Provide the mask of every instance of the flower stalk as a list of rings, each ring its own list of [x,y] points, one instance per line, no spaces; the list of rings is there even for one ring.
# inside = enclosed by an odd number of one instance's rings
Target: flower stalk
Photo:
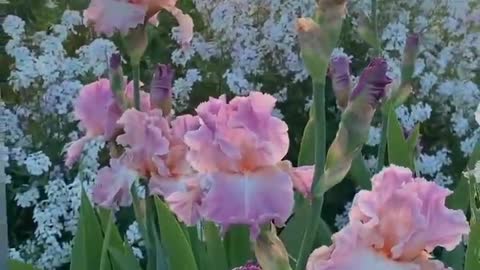
[[[134,108],[140,111],[140,68],[138,63],[132,63],[132,73],[134,88]]]
[[[8,236],[7,210],[6,203],[7,205],[6,196],[6,176],[5,172],[6,162],[0,155],[0,269],[8,270]],[[0,131],[0,148],[2,148],[4,144],[3,131]]]

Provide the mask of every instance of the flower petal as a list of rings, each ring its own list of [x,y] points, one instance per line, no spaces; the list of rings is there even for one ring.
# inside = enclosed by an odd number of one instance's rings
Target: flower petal
[[[256,238],[259,232],[261,225],[273,220],[279,225],[284,224],[290,215],[293,207],[293,187],[289,175],[276,167],[268,167],[253,172],[241,174],[239,173],[233,173],[217,172],[206,175],[206,185],[208,190],[203,198],[201,212],[204,217],[221,225],[224,229],[233,224],[245,224],[250,226],[252,240]]]
[[[110,159],[110,167],[105,167],[99,170],[97,175],[97,179],[92,191],[92,197],[94,202],[99,205],[106,208],[116,208],[119,206],[127,206],[131,204],[132,199],[130,193],[130,187],[138,176],[135,172],[126,167],[117,159]]]

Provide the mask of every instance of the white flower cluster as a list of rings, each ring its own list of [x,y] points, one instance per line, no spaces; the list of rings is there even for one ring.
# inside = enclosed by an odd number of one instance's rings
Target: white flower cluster
[[[77,57],[71,57],[62,45],[69,35],[76,33],[75,28],[82,24],[82,19],[79,12],[66,10],[60,23],[51,27],[52,32],[40,31],[31,36],[25,36],[25,24],[21,18],[11,15],[7,16],[3,23],[4,30],[11,38],[5,47],[5,52],[15,60],[15,67],[9,78],[9,83],[17,90],[28,90],[32,88],[38,88],[42,89],[41,105],[45,113],[67,114],[70,110],[73,100],[83,85],[78,79],[91,72],[96,76],[102,75],[107,67],[107,56],[116,51],[116,47],[111,41],[103,39],[94,40],[91,44],[83,46],[76,51]]]
[[[236,94],[246,94],[251,90],[260,88],[261,84],[255,83],[252,77],[260,75],[267,71],[275,72],[284,77],[293,76],[294,81],[304,81],[308,76],[298,52],[295,25],[297,17],[310,16],[315,12],[315,0],[296,1],[276,0],[257,0],[251,1],[233,0],[193,0],[195,5],[208,28],[201,33],[195,33],[191,47],[179,49],[172,54],[173,63],[185,65],[192,56],[198,55],[204,60],[214,59],[226,64],[222,76],[230,90]]]
[[[189,99],[194,83],[203,80],[198,69],[188,69],[184,78],[179,78],[174,81],[173,91],[175,106],[177,110],[181,110],[185,109],[188,104]]]
[[[35,230],[32,238],[11,249],[10,256],[33,264],[42,269],[56,269],[69,261],[73,235],[76,230],[82,185],[90,196],[90,188],[95,178],[99,165],[97,160],[99,151],[105,146],[101,138],[90,141],[85,147],[78,174],[73,177],[66,173],[63,164],[53,163],[63,159],[61,151],[56,151],[58,157],[53,155],[50,147],[57,147],[59,141],[68,141],[72,126],[72,104],[79,91],[83,86],[83,78],[103,75],[107,69],[107,57],[117,49],[111,41],[104,39],[95,39],[90,44],[82,46],[73,51],[67,51],[65,44],[70,36],[83,28],[83,19],[78,11],[65,10],[59,24],[51,26],[49,31],[42,31],[27,35],[26,24],[21,18],[10,15],[5,18],[2,25],[4,32],[11,37],[5,47],[6,54],[13,59],[14,63],[8,82],[22,101],[16,105],[0,103],[0,129],[5,145],[0,145],[0,179],[5,179],[10,183],[8,187],[16,192],[14,199],[20,208],[32,208]],[[22,174],[29,175],[31,180],[27,185],[10,181],[10,176],[4,177],[5,169],[11,165]],[[41,127],[41,133],[49,134],[36,139],[33,135],[32,127]]]
[[[480,24],[474,19],[480,6],[480,2],[472,0],[464,0],[454,1],[446,0],[417,2],[409,0],[380,2],[379,23],[380,37],[383,45],[384,53],[390,68],[389,75],[398,80],[401,73],[401,66],[403,51],[408,33],[414,32],[420,34],[420,50],[414,74],[415,83],[413,93],[409,99],[414,102],[400,106],[395,112],[407,133],[420,123],[428,126],[433,114],[435,121],[443,121],[435,125],[449,126],[451,133],[444,136],[453,136],[461,140],[460,149],[466,156],[470,155],[479,138],[479,128],[475,121],[475,111],[480,101],[480,89],[475,79],[478,75],[478,68],[480,64],[480,33],[472,30]],[[440,184],[445,185],[454,183],[451,178],[441,171],[451,163],[449,156],[451,152],[442,145],[432,145],[430,149],[423,149],[427,152],[420,154],[416,161],[419,172]],[[358,23],[359,16],[370,13],[370,0],[356,0],[349,4],[349,11],[353,18],[354,24]],[[371,133],[369,144],[374,141],[375,133]]]

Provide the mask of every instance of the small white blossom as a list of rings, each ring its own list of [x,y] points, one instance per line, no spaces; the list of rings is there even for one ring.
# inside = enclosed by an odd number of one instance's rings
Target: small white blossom
[[[42,152],[38,152],[30,154],[29,154],[24,162],[28,172],[33,175],[41,175],[49,170],[49,168],[51,164],[49,157],[47,156]]]
[[[40,196],[38,189],[35,187],[31,187],[30,189],[22,193],[17,193],[15,197],[16,202],[17,200],[17,205],[23,208],[31,207],[32,205],[36,204]]]

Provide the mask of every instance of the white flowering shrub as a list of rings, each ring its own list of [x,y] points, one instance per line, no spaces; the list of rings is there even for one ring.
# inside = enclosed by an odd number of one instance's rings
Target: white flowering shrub
[[[10,257],[34,264],[43,269],[58,269],[68,263],[77,222],[82,187],[88,192],[103,159],[104,143],[101,138],[90,141],[85,148],[79,166],[71,170],[64,166],[64,144],[79,138],[81,132],[72,116],[72,103],[84,84],[106,75],[108,58],[113,52],[124,49],[122,43],[95,36],[84,24],[81,11],[82,1],[49,0],[36,2],[31,14],[21,9],[28,1],[5,3],[10,14],[1,19],[2,28],[0,62],[0,123],[3,141],[0,145],[0,179],[6,179],[9,223]],[[314,15],[317,1],[261,0],[192,0],[182,3],[195,20],[195,32],[191,46],[178,47],[170,38],[178,39],[178,28],[149,28],[150,40],[142,65],[145,71],[141,76],[144,83],[150,82],[152,66],[160,62],[174,64],[177,75],[173,85],[174,111],[190,111],[209,96],[228,95],[244,95],[255,89],[273,94],[280,104],[274,114],[288,122],[291,142],[289,160],[296,160],[303,131],[312,101],[308,74],[300,57],[295,24],[298,17]],[[479,0],[379,1],[378,25],[384,56],[389,64],[389,74],[395,81],[401,77],[401,62],[408,32],[420,33],[420,50],[415,67],[413,92],[406,103],[394,110],[406,134],[420,124],[422,133],[415,161],[417,173],[428,177],[440,185],[453,188],[480,136],[480,39]],[[354,81],[373,53],[354,30],[362,23],[361,17],[371,15],[370,0],[351,0],[349,4],[343,34],[334,55],[348,55],[352,60]],[[325,213],[328,223],[340,229],[348,222],[348,213],[355,188],[347,181],[331,191],[324,203],[334,209]],[[371,128],[368,141],[363,153],[366,166],[373,172],[377,166],[376,150],[381,141],[381,120],[376,118]],[[119,223],[126,240],[132,245],[135,256],[141,260],[144,256],[144,244],[139,233],[138,224],[125,217]],[[327,84],[327,137],[332,141],[339,121],[335,98]],[[170,22],[161,13],[160,21],[165,24]],[[475,168],[477,179],[480,170]]]

